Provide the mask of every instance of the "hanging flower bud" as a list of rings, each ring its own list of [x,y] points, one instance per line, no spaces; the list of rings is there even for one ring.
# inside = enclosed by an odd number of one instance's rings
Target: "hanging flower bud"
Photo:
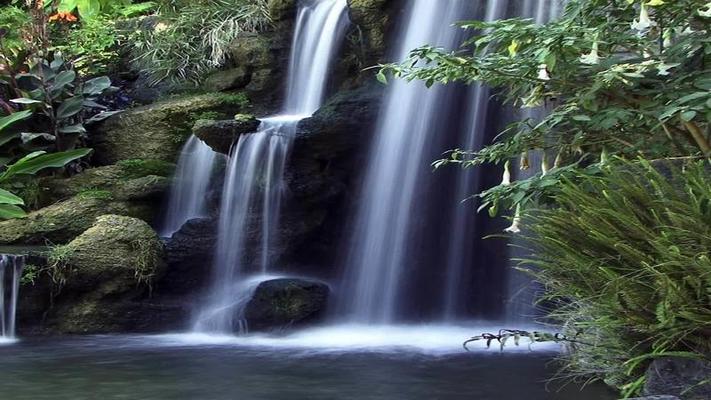
[[[520,157],[519,162],[520,171],[521,170],[528,170],[530,167],[529,161],[528,152],[523,152]]]
[[[599,47],[598,42],[599,41],[595,40],[592,46],[591,52],[580,57],[580,62],[584,64],[590,65],[594,65],[598,64],[600,60],[599,53]]]
[[[516,207],[516,209],[515,214],[512,223],[512,225],[505,229],[503,232],[516,234],[521,232],[521,206],[519,203]]]
[[[542,177],[546,175],[550,169],[547,152],[544,149],[541,162],[541,169]]]
[[[546,81],[550,80],[550,77],[547,66],[546,64],[540,64],[539,66],[538,79]]]
[[[673,30],[671,29],[665,29],[663,35],[663,46],[664,48],[668,48],[672,46],[673,42],[672,40],[673,36]]]
[[[504,170],[501,183],[502,186],[507,186],[511,184],[511,182],[510,161],[506,161],[505,165],[504,166]]]
[[[638,21],[636,18],[632,24],[632,29],[637,30],[641,34],[645,34],[651,27],[656,26],[656,23],[650,19],[646,4],[643,2],[641,5],[640,16]]]
[[[560,168],[563,164],[563,150],[560,150],[557,155],[554,162],[554,168]]]
[[[608,162],[609,156],[607,150],[608,149],[603,148],[603,149],[600,156],[600,164],[605,164]]]

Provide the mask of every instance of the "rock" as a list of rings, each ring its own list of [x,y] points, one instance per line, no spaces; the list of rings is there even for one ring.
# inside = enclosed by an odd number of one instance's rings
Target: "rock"
[[[244,87],[249,83],[249,75],[246,68],[241,66],[236,67],[224,70],[219,70],[211,74],[207,77],[202,85],[203,88],[209,91],[218,92],[245,88]]]
[[[231,120],[222,120],[218,121],[212,120],[200,120],[196,122],[193,128],[193,134],[202,140],[215,151],[224,154],[229,154],[232,145],[241,135],[255,132],[261,123],[258,119],[250,115],[240,115],[236,118]]]
[[[106,192],[97,192],[96,195],[79,195],[33,212],[29,213],[26,218],[0,221],[0,244],[45,244],[49,242],[55,244],[67,243],[93,225],[97,217],[106,214],[121,214],[150,220],[153,214],[150,207],[115,200],[109,197],[105,197]]]
[[[170,163],[152,160],[126,160],[114,165],[88,169],[80,174],[67,178],[59,178],[53,177],[43,178],[39,181],[41,205],[46,206],[61,200],[81,194],[87,196],[98,195],[105,191],[104,197],[110,197],[117,200],[128,200],[132,201],[160,199],[170,186],[170,181],[175,165]]]
[[[685,400],[703,400],[711,398],[711,363],[698,360],[679,358],[667,357],[654,360],[648,368],[646,374],[646,382],[643,391],[643,395],[662,395],[677,396]]]
[[[258,331],[263,330],[280,329],[292,326],[315,322],[324,315],[330,290],[327,284],[300,279],[276,279],[260,283],[251,299],[248,303],[245,310],[245,316],[250,330]]]
[[[273,21],[280,21],[293,18],[295,17],[297,8],[295,0],[268,0],[268,7],[270,16]]]
[[[352,23],[358,26],[361,33],[362,47],[365,54],[365,58],[364,62],[368,65],[372,65],[382,61],[387,47],[389,34],[389,28],[398,25],[393,22],[396,7],[398,2],[391,0],[348,0],[350,11],[350,16]]]
[[[189,135],[196,120],[206,118],[228,118],[238,112],[246,105],[244,96],[221,94],[208,94],[167,100],[150,105],[127,110],[100,123],[94,128],[90,136],[95,150],[93,161],[100,165],[114,164],[120,160],[137,159],[150,159],[173,163],[177,160],[180,149]]]
[[[175,294],[200,293],[209,279],[217,240],[217,220],[209,218],[199,218],[187,221],[171,238],[166,239],[165,246],[166,262],[168,266],[167,273],[156,286],[157,292]]]
[[[348,217],[353,199],[357,197],[358,181],[369,150],[370,138],[374,131],[382,98],[382,86],[375,83],[353,90],[340,92],[330,100],[312,117],[301,122],[285,170],[286,198],[283,203],[281,234],[278,242],[288,247],[283,250],[283,260],[289,260],[305,267],[299,273],[327,273],[335,263],[340,239],[344,233],[344,222]]]
[[[54,267],[60,269],[63,280],[61,290],[55,301],[56,309],[51,311],[58,331],[64,333],[86,333],[111,332],[132,324],[133,317],[126,307],[147,292],[152,281],[159,278],[165,272],[162,260],[163,246],[155,232],[143,221],[130,217],[115,215],[105,215],[98,218],[94,225],[68,244],[59,248],[53,248],[51,252],[61,252],[61,256],[53,257],[62,261]]]

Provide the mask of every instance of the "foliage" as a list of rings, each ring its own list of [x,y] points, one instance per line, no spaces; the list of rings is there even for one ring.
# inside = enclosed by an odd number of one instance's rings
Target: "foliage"
[[[106,13],[117,7],[128,5],[131,3],[131,0],[59,0],[56,6],[57,11],[61,13],[77,13],[84,19],[92,19],[98,16],[102,13]],[[47,7],[51,7],[53,2],[47,2]]]
[[[13,6],[0,7],[0,29],[5,30],[2,36],[3,45],[0,49],[2,52],[11,57],[16,57],[19,52],[24,48],[24,41],[22,36],[22,32],[25,27],[29,25],[30,19],[27,12],[19,7]]]
[[[59,151],[72,148],[78,139],[84,136],[86,132],[85,125],[85,112],[96,109],[103,110],[107,108],[95,102],[98,98],[114,89],[108,77],[98,77],[83,83],[77,82],[77,74],[64,60],[60,54],[56,54],[51,62],[43,59],[36,59],[30,66],[29,72],[16,74],[8,79],[9,84],[14,85],[14,90],[20,97],[10,100],[13,103],[30,108],[34,113],[36,118],[41,118],[40,127],[45,130],[38,132],[25,132],[16,134],[22,139],[23,143],[27,143],[37,139],[53,142]],[[113,112],[103,112],[86,120],[87,123],[101,120],[113,114]]]
[[[68,245],[51,245],[47,255],[47,261],[48,263],[47,270],[54,286],[53,287],[52,298],[57,296],[66,283],[70,266],[69,265],[71,258],[74,254],[74,251],[72,247]]]
[[[54,36],[53,50],[62,54],[66,59],[70,60],[74,68],[83,75],[93,76],[109,72],[112,65],[116,63],[119,58],[118,49],[119,35],[116,29],[114,17],[100,15],[96,17],[82,21],[81,24],[63,25],[56,27],[57,32]]]
[[[711,184],[708,161],[689,161],[681,168],[676,166],[684,161],[651,163],[644,161],[634,163],[615,160],[600,169],[598,174],[579,173],[574,179],[564,177],[555,198],[556,208],[532,210],[523,219],[531,231],[528,238],[533,256],[522,263],[522,267],[546,287],[546,294],[543,300],[555,306],[549,316],[582,341],[593,345],[579,347],[569,355],[567,371],[574,375],[597,375],[633,395],[641,386],[644,363],[651,358],[670,355],[711,358],[711,231]]]
[[[153,26],[152,30],[138,31],[133,39],[135,59],[152,78],[153,84],[166,80],[175,82],[182,81],[200,82],[206,73],[224,64],[228,58],[228,46],[240,33],[260,31],[270,23],[266,0],[249,1],[245,0],[202,0],[193,2],[166,2],[160,9],[161,13],[159,22]]]
[[[491,22],[465,22],[463,27],[477,32],[460,51],[450,52],[429,46],[414,50],[410,59],[400,64],[383,66],[378,76],[384,82],[388,72],[409,80],[424,80],[427,84],[455,82],[483,82],[497,89],[505,101],[516,107],[531,108],[545,106],[548,113],[539,121],[523,117],[509,126],[493,144],[475,153],[458,150],[437,165],[454,163],[466,166],[488,163],[506,163],[519,156],[526,158],[531,151],[542,151],[556,160],[554,167],[573,164],[584,158],[588,164],[604,154],[651,158],[711,154],[711,145],[706,135],[711,117],[711,41],[708,28],[711,17],[711,8],[706,0],[651,1],[625,0],[570,0],[561,19],[542,25],[523,19],[510,19]],[[502,197],[508,207],[519,205],[520,198]],[[529,199],[535,198],[526,193],[518,197]],[[542,170],[548,170],[552,165],[543,165]]]
[[[25,265],[21,279],[21,285],[34,285],[36,281],[39,277],[42,270],[39,266],[34,265],[30,264]]]

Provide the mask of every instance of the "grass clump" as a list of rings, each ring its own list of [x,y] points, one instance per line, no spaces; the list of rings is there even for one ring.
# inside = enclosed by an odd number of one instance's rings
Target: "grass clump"
[[[524,221],[531,230],[532,259],[523,261],[523,268],[535,276],[546,288],[545,302],[554,305],[550,317],[566,329],[566,334],[590,345],[577,347],[566,358],[566,372],[574,376],[596,376],[621,389],[626,396],[637,394],[644,383],[645,365],[654,358],[671,355],[711,360],[711,182],[707,161],[696,161],[677,166],[661,165],[639,162],[616,162],[607,165],[597,174],[581,174],[575,179],[565,178],[555,199],[556,208],[531,211]]]
[[[229,44],[243,32],[257,32],[262,30],[271,22],[266,0],[201,0],[192,2],[182,1],[163,1],[159,10],[160,19],[151,30],[140,31],[134,41],[134,58],[151,77],[151,83],[155,84],[166,80],[176,82],[190,81],[196,84],[200,83],[207,73],[225,64],[229,57]]]

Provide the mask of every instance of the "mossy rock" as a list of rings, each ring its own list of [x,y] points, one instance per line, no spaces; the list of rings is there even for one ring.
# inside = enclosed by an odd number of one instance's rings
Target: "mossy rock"
[[[162,254],[163,246],[156,232],[145,222],[135,218],[119,215],[103,215],[95,219],[96,223],[64,247],[67,253],[66,262],[71,270],[67,278],[67,286],[75,286],[81,289],[101,290],[103,294],[120,293],[132,290],[138,284],[149,284],[153,278],[163,272]]]
[[[316,322],[321,318],[326,310],[330,289],[325,283],[301,279],[293,279],[283,278],[266,281],[259,284],[252,298],[247,305],[245,311],[245,317],[251,330],[262,330],[281,329],[293,326]]]
[[[125,329],[126,318],[124,306],[131,304],[131,299],[139,297],[147,291],[152,281],[164,274],[163,246],[155,231],[143,221],[135,218],[117,215],[104,215],[97,218],[94,225],[61,249],[63,262],[55,268],[64,268],[64,281],[62,291],[71,294],[71,299],[61,297],[57,299],[59,305],[56,317],[59,331],[65,333],[102,332]]]
[[[150,159],[173,163],[177,160],[180,149],[190,134],[193,123],[207,113],[213,117],[228,118],[241,110],[247,103],[246,97],[234,94],[212,93],[165,100],[157,103],[128,110],[114,116],[99,124],[91,134],[94,150],[93,161],[101,165],[110,165],[122,160],[137,159]]]
[[[44,178],[39,181],[41,205],[49,205],[73,196],[94,197],[117,200],[142,200],[157,199],[169,189],[172,176],[175,168],[175,164],[157,160],[126,160],[113,165],[89,169],[77,175],[67,178]]]
[[[26,218],[0,221],[0,244],[44,244],[48,242],[56,244],[67,243],[93,225],[97,217],[107,214],[118,214],[150,219],[153,213],[150,207],[119,201],[101,196],[77,196],[30,213]]]
[[[363,45],[367,53],[367,61],[373,62],[380,61],[387,47],[388,26],[392,25],[391,20],[391,13],[387,10],[396,2],[392,0],[349,0],[350,13],[352,22],[359,27],[362,34]]]
[[[203,141],[215,151],[224,154],[229,154],[232,145],[241,135],[255,132],[259,126],[261,122],[252,115],[239,114],[234,119],[228,120],[201,120],[197,121],[193,128],[193,134]]]
[[[296,5],[296,0],[268,0],[268,8],[270,16],[273,21],[279,21],[291,18],[295,16],[297,8]]]

